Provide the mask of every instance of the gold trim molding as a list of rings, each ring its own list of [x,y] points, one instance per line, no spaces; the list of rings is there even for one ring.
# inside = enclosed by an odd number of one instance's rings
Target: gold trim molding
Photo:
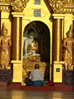
[[[11,10],[10,5],[9,3],[0,2],[0,11],[10,11]]]
[[[61,14],[66,13],[74,13],[74,0],[48,0],[49,4],[53,11],[53,13],[63,13]]]

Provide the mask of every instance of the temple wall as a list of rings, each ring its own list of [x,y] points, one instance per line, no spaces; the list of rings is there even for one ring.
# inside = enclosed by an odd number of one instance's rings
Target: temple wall
[[[30,23],[34,21],[39,21],[44,23],[49,28],[50,34],[50,79],[51,81],[52,66],[52,64],[54,68],[55,67],[53,71],[54,75],[53,80],[54,78],[54,82],[58,82],[60,78],[60,82],[62,82],[62,64],[64,64],[63,60],[62,59],[62,42],[66,37],[66,33],[69,29],[70,25],[72,24],[74,19],[72,18],[74,17],[73,14],[54,14],[50,12],[49,6],[45,0],[41,0],[41,4],[40,5],[34,4],[34,0],[29,0],[29,1],[23,11],[24,12],[18,12],[14,11],[8,12],[10,11],[1,11],[0,14],[0,19],[1,17],[0,24],[0,31],[3,23],[4,23],[6,28],[8,29],[8,33],[7,36],[10,36],[12,41],[11,58],[11,63],[13,67],[13,82],[22,82],[22,75],[23,59],[23,33],[26,26]],[[34,10],[37,9],[41,10],[41,16],[35,16],[34,14]],[[59,71],[60,75],[58,80],[55,80],[57,76],[55,75],[58,75],[56,71],[57,68],[60,68],[61,72],[60,73]],[[19,71],[19,75],[18,77],[18,72],[15,71]],[[34,69],[33,66],[32,68]]]

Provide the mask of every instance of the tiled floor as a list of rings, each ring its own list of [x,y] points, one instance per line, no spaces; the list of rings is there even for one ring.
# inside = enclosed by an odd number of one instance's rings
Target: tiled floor
[[[0,99],[74,99],[74,92],[46,92],[32,91],[28,91],[14,90],[9,90],[7,91],[0,91]]]

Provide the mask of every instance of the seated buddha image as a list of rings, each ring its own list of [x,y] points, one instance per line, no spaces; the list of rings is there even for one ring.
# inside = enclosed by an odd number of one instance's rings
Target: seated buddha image
[[[25,47],[24,45],[25,49],[24,47],[25,53],[24,58],[26,59],[30,56],[39,56],[38,51],[38,42],[35,38],[34,35],[34,31],[31,31],[29,34],[28,38],[25,40]]]
[[[34,55],[32,56],[37,55],[38,51],[38,43],[34,38],[32,42],[31,43],[31,44],[28,45],[28,49],[27,49],[29,54],[30,54]]]

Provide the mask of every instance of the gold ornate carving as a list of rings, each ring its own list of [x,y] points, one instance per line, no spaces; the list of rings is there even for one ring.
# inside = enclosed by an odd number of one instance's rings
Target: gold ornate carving
[[[10,11],[10,5],[12,1],[13,0],[0,0],[0,11]]]
[[[74,1],[72,0],[68,0],[68,2],[65,6],[65,12],[68,13],[74,13]]]
[[[11,3],[12,9],[13,10],[17,12],[19,12],[23,11],[26,5],[26,3],[30,0],[16,0]]]
[[[52,8],[54,13],[74,13],[74,1],[72,0],[49,0],[49,3]]]
[[[26,3],[30,0],[0,0],[0,10],[3,11],[10,11],[11,10],[11,6],[12,6],[12,10],[17,11],[23,11],[23,10],[26,5]]]
[[[62,1],[60,0],[49,0],[50,5],[52,8],[54,13],[63,13],[64,11],[64,4],[63,6],[64,2],[63,0]]]

